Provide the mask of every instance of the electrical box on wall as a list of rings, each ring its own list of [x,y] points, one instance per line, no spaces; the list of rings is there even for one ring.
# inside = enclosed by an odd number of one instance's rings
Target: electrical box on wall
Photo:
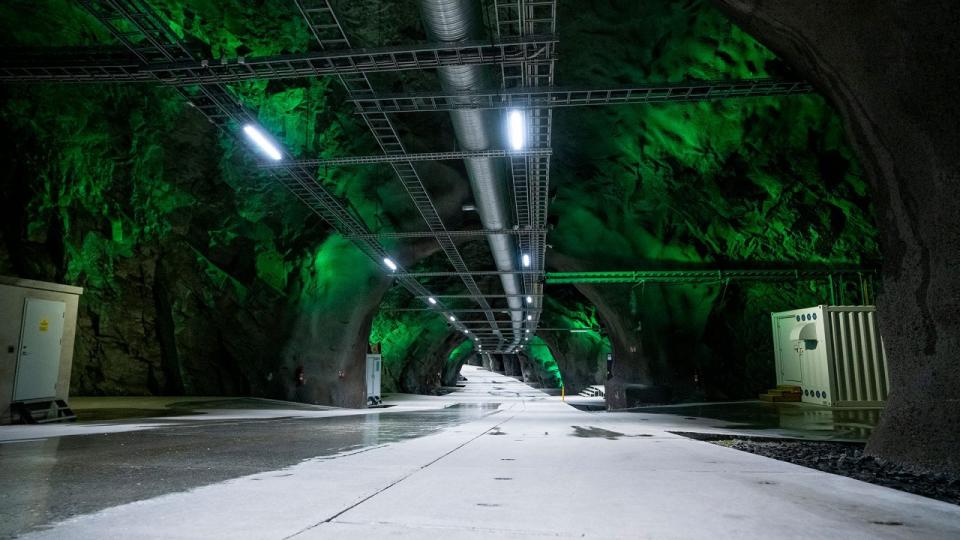
[[[831,406],[880,406],[886,400],[889,390],[889,381],[885,354],[877,323],[875,306],[819,306],[771,314],[778,385],[795,385],[801,388],[803,402]]]

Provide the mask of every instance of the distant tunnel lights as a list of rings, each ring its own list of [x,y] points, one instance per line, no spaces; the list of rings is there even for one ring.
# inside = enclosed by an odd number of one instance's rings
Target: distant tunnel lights
[[[523,254],[521,258],[522,263],[523,267],[529,267],[531,263],[531,259],[529,254]]]
[[[529,304],[531,304],[533,303],[533,299],[532,296],[527,296],[526,298],[526,302]]]
[[[527,315],[527,320],[530,321],[532,320],[532,315],[527,314],[529,315]]]
[[[449,316],[449,320],[452,322],[456,321],[456,319],[453,315]]]
[[[395,262],[394,262],[389,258],[384,258],[383,261],[386,266],[392,271],[396,271],[398,267],[397,266]]]
[[[428,297],[428,301],[431,305],[435,305],[437,304],[437,300],[436,299],[432,297]]]
[[[510,147],[516,151],[522,150],[525,145],[525,125],[524,116],[522,112],[518,110],[513,110],[508,113],[508,135]]]
[[[244,133],[266,154],[272,159],[278,161],[282,159],[282,155],[278,148],[262,133],[257,128],[249,124],[243,127]]]

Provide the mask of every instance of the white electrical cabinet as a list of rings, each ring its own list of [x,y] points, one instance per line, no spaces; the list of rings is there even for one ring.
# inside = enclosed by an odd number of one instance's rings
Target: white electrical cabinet
[[[887,399],[889,384],[886,359],[877,321],[875,306],[819,306],[771,314],[778,385],[795,385],[801,388],[803,402],[836,407],[853,406],[880,406]]]
[[[23,420],[30,408],[30,417],[36,419],[48,419],[57,411],[45,409],[47,404],[61,402],[65,408],[69,392],[79,298],[83,290],[73,286],[0,276],[0,424]]]
[[[382,354],[366,354],[366,378],[367,400],[368,406],[375,406],[381,404],[381,384]]]

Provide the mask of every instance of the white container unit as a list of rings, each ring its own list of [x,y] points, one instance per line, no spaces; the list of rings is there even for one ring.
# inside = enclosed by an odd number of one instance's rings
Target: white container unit
[[[12,407],[22,404],[41,405],[59,400],[64,402],[68,399],[79,298],[83,290],[79,287],[0,276],[0,424],[10,423],[18,415]]]
[[[853,406],[880,406],[887,399],[889,382],[886,359],[877,322],[875,306],[819,306],[771,314],[778,384],[801,386],[803,402],[836,407]]]
[[[382,354],[366,354],[366,378],[367,400],[368,406],[376,406],[381,404],[381,388],[382,366]]]

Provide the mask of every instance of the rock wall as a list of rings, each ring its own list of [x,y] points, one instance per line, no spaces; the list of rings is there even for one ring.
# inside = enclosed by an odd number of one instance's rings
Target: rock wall
[[[960,276],[955,270],[960,262],[960,170],[960,111],[957,107],[952,74],[960,69],[960,35],[955,31],[960,18],[960,3],[944,1],[925,4],[888,0],[838,2],[719,0],[715,2],[737,23],[784,58],[828,97],[843,117],[847,133],[869,178],[878,214],[884,257],[883,293],[878,300],[879,320],[890,367],[891,395],[880,424],[866,448],[871,454],[922,467],[960,471],[960,402],[955,397],[960,375],[956,354],[960,347]]]
[[[841,119],[820,96],[813,95],[628,107],[576,108],[556,114],[554,128],[554,164],[549,263],[554,270],[588,271],[649,269],[838,266],[877,265],[879,251],[869,190],[854,153],[846,142]],[[829,290],[821,284],[794,283],[773,287],[751,284],[729,286],[719,282],[706,285],[577,285],[577,289],[598,309],[597,319],[610,338],[615,357],[613,387],[632,388],[633,398],[615,389],[607,394],[611,407],[623,407],[641,400],[681,400],[708,397],[745,398],[755,394],[774,379],[768,312],[829,302]],[[559,4],[563,54],[560,67],[566,85],[611,86],[699,79],[732,79],[762,77],[800,77],[784,62],[710,6],[700,2],[597,2]],[[732,366],[750,365],[748,377],[731,378],[723,374]],[[723,341],[722,335],[734,336],[735,346]]]
[[[549,349],[562,375],[563,383],[568,393],[577,393],[587,386],[606,383],[606,354],[611,351],[610,342],[603,332],[596,314],[596,308],[582,303],[565,295],[561,287],[551,287],[550,296],[545,298],[545,310],[541,317],[541,326],[555,330],[538,332],[538,336]]]

